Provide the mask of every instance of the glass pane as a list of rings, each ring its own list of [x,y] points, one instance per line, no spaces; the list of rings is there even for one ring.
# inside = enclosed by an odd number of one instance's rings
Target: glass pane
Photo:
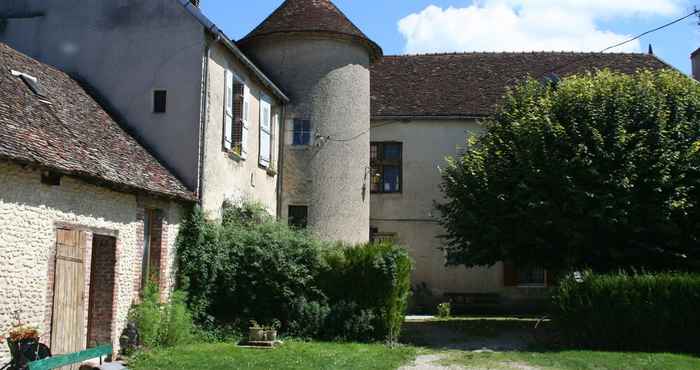
[[[397,166],[384,166],[383,187],[383,192],[400,192],[399,186],[400,182],[400,168]]]
[[[378,159],[378,149],[377,144],[371,144],[370,153],[370,159],[373,161]]]
[[[401,159],[401,145],[399,144],[384,144],[384,149],[383,153],[385,161],[386,160],[397,160]]]
[[[376,193],[381,191],[381,182],[382,184],[381,177],[381,173],[376,169],[372,169],[371,186],[371,192],[375,192]]]

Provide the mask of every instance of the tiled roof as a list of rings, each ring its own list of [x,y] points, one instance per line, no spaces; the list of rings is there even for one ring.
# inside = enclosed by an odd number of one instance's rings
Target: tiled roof
[[[486,116],[492,114],[496,105],[500,103],[508,87],[529,76],[538,79],[549,76],[552,72],[561,77],[581,72],[604,68],[632,74],[639,69],[654,69],[673,68],[654,56],[645,54],[541,52],[523,53],[475,53],[387,56],[371,67],[371,110],[373,116]]]
[[[195,196],[173,175],[131,136],[121,128],[79,84],[64,73],[52,67],[43,64],[0,43],[0,158],[50,169],[65,174],[83,178],[94,183],[107,186],[120,191],[139,192],[185,200],[196,200]],[[11,74],[12,70],[36,77],[45,97],[37,96],[21,78]]]
[[[368,47],[374,61],[383,55],[381,48],[371,40],[356,26],[329,0],[287,0],[258,26],[246,36],[238,42],[243,47],[251,40],[258,37],[274,34],[287,33],[305,33],[309,32],[333,34],[349,37],[360,41]]]

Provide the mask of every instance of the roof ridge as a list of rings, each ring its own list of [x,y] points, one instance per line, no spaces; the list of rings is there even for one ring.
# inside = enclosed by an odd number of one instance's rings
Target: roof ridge
[[[555,55],[625,55],[654,56],[650,54],[641,52],[598,52],[576,51],[468,51],[464,52],[445,52],[423,53],[412,53],[388,55],[383,56],[386,58],[420,57],[423,56],[448,56],[471,55],[540,55],[544,54]]]

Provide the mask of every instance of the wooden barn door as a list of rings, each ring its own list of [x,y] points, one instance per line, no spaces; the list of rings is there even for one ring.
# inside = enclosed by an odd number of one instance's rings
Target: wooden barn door
[[[54,294],[51,337],[51,348],[53,355],[76,352],[84,349],[84,316],[85,308],[84,304],[85,276],[84,254],[85,250],[85,233],[73,230],[57,229],[57,236],[54,285]],[[61,368],[63,370],[77,370],[80,366],[74,365]]]

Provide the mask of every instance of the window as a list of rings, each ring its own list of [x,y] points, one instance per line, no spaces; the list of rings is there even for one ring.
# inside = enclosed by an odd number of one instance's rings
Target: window
[[[161,114],[166,112],[167,100],[167,91],[163,90],[155,90],[153,93],[153,112],[156,113]]]
[[[525,269],[518,269],[517,274],[517,278],[518,286],[525,287],[542,287],[546,286],[546,271],[541,268],[529,268]]]
[[[160,280],[161,245],[162,221],[162,217],[157,210],[150,209],[146,209],[144,215],[144,247],[142,259],[142,290],[150,280],[158,284]]]
[[[250,95],[248,87],[237,77],[230,71],[226,70],[225,75],[226,73],[224,128],[223,146],[226,151],[231,151],[245,159],[247,155],[248,147],[248,134],[250,119]]]
[[[398,242],[398,234],[390,232],[379,232],[379,228],[370,228],[370,241],[375,243],[388,242]]]
[[[39,83],[37,78],[25,73],[19,72],[14,70],[10,70],[12,75],[20,78],[35,95],[46,98],[48,94],[44,90]]]
[[[303,229],[307,227],[308,219],[308,206],[289,206],[288,213],[288,224],[293,227]]]
[[[293,145],[296,146],[310,145],[311,137],[311,125],[309,120],[294,119],[293,128]]]
[[[390,142],[377,142],[371,143],[370,150],[370,157],[372,173],[371,193],[401,193],[402,184],[402,143]]]
[[[260,102],[260,126],[259,139],[260,143],[259,148],[259,163],[262,167],[267,168],[270,166],[272,158],[271,159],[272,136],[272,124],[271,109],[272,111],[270,100],[267,96],[262,96]]]

